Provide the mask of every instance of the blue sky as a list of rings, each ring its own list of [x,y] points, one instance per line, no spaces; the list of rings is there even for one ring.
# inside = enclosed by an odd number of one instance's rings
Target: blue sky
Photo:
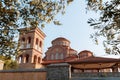
[[[87,21],[90,17],[95,18],[96,18],[100,15],[94,12],[89,12],[89,10],[86,14],[86,8],[85,10],[86,5],[85,0],[74,0],[72,4],[66,8],[66,13],[67,14],[63,15],[60,14],[55,17],[63,24],[60,26],[54,25],[53,23],[49,24],[47,24],[45,28],[44,27],[43,31],[46,35],[46,37],[44,43],[44,52],[46,52],[47,48],[51,46],[51,41],[58,37],[63,37],[69,40],[70,40],[71,44],[71,47],[79,52],[83,50],[89,50],[93,52],[95,56],[101,56],[106,55],[104,51],[104,48],[102,44],[102,38],[100,38],[99,43],[99,45],[96,45],[92,40],[91,38],[90,40],[90,34],[94,32],[94,30],[89,25],[88,23],[87,25]]]

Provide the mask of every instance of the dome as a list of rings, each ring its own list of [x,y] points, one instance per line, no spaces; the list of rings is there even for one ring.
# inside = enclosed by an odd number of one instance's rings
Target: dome
[[[93,56],[93,53],[91,51],[87,50],[85,50],[81,51],[78,55],[79,55],[79,58],[81,58]]]
[[[52,41],[52,43],[56,41],[66,41],[71,42],[65,38],[61,37],[59,37],[55,39]]]
[[[65,38],[61,37],[59,37],[57,38],[52,41],[52,45],[55,46],[53,45],[58,45],[69,46],[70,45],[70,41]]]
[[[83,53],[87,53],[85,52],[93,54],[91,51],[88,50],[84,50],[82,51],[78,54]]]

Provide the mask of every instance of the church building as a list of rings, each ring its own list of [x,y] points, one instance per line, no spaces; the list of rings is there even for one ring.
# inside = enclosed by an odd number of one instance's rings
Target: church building
[[[37,27],[33,28],[30,28],[27,32],[26,28],[22,29],[19,30],[20,34],[19,40],[21,55],[20,53],[17,60],[19,64],[19,68],[22,69],[35,69],[44,68],[48,65],[52,64],[67,63],[71,65],[71,69],[74,71],[87,72],[108,72],[117,72],[119,71],[120,63],[120,59],[109,58],[99,57],[95,57],[92,52],[88,50],[84,50],[80,52],[77,52],[75,49],[71,48],[70,43],[71,43],[68,39],[61,37],[59,37],[55,39],[51,42],[52,46],[48,48],[48,50],[44,53],[43,52],[44,38],[45,40],[46,35]],[[44,55],[45,53],[45,57],[43,57],[43,53]]]

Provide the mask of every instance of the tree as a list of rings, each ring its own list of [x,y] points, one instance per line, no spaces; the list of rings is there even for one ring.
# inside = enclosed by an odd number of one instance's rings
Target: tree
[[[91,26],[95,29],[96,32],[95,33],[91,35],[91,39],[92,37],[96,42],[97,44],[98,42],[98,38],[101,36],[105,37],[105,41],[104,39],[103,44],[105,48],[106,53],[113,54],[120,54],[120,0],[109,0],[105,2],[104,2],[101,0],[89,0],[88,3],[88,5],[87,9],[89,10],[93,10],[99,13],[100,13],[100,15],[99,19],[92,19],[92,18],[88,20],[88,22],[90,25]]]
[[[29,29],[29,27],[37,27],[41,25],[41,27],[44,27],[44,24],[52,22],[55,24],[60,25],[60,22],[55,19],[55,15],[59,13],[60,11],[63,15],[65,13],[65,9],[67,5],[68,4],[74,0],[0,0],[0,55],[5,56],[9,59],[17,54],[19,50],[17,46],[17,41],[15,39],[17,35],[18,37],[18,29],[27,27],[28,31]]]
[[[17,61],[12,60],[7,58],[8,57],[2,56],[0,54],[0,59],[5,62],[4,63],[3,69],[6,70],[13,69],[17,69],[18,67]]]

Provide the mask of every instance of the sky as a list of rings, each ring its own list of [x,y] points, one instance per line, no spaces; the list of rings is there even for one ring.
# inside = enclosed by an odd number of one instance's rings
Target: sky
[[[71,42],[71,48],[72,48],[78,51],[78,53],[83,50],[89,50],[96,56],[103,56],[107,55],[104,50],[103,43],[102,45],[103,38],[99,38],[99,45],[96,45],[90,37],[90,34],[94,33],[94,30],[89,25],[87,22],[89,18],[98,18],[99,16],[99,14],[94,12],[90,12],[86,10],[85,7],[86,9],[86,4],[85,0],[75,0],[68,6],[67,6],[65,15],[62,15],[60,14],[56,16],[56,19],[60,21],[63,24],[60,26],[52,24],[54,23],[48,24],[47,24],[45,28],[42,30],[46,35],[46,37],[44,43],[44,52],[48,51],[47,50],[51,45],[51,41],[59,37],[63,37],[67,39]],[[87,11],[87,13],[85,12]]]

